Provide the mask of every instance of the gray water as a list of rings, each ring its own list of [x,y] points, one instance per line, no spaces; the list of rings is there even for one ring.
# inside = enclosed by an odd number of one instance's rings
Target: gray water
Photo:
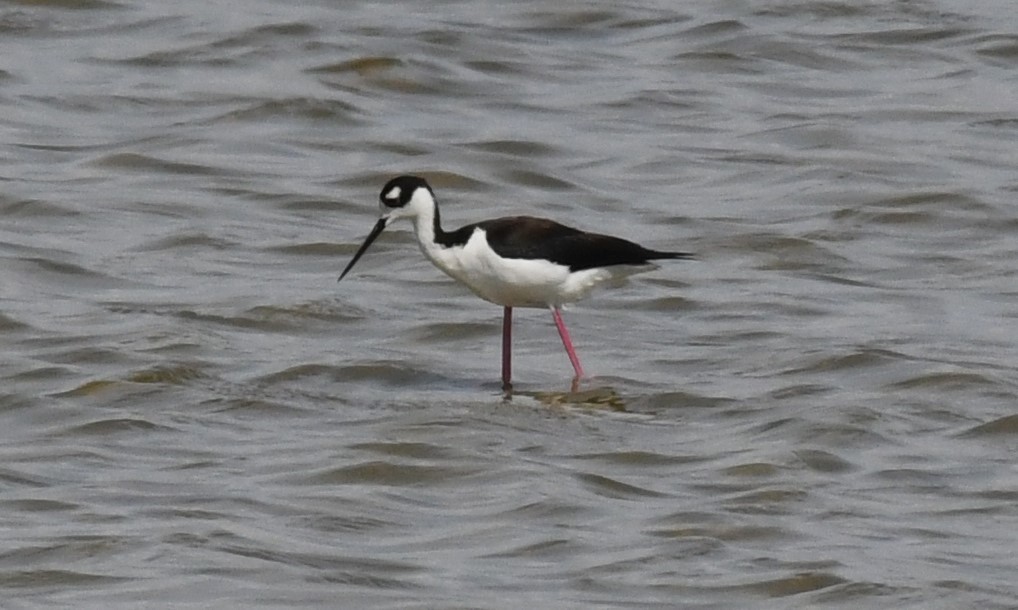
[[[1012,2],[880,1],[287,3],[22,0],[0,4],[0,607],[326,607],[455,608],[1018,607],[1018,314],[1018,170],[1018,15]],[[335,279],[376,220],[378,191],[388,178],[406,171],[425,175],[437,190],[447,228],[498,215],[532,214],[698,255],[695,261],[671,261],[573,306],[565,316],[590,379],[570,392],[571,370],[547,311],[517,310],[513,397],[499,391],[500,309],[471,295],[424,261],[407,225],[388,230],[342,284]]]

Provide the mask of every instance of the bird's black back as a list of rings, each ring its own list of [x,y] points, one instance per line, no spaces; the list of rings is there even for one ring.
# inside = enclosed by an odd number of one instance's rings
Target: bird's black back
[[[586,232],[546,219],[523,216],[516,216],[490,220],[468,225],[443,235],[440,241],[444,245],[464,245],[477,228],[484,230],[489,244],[496,253],[505,258],[534,259],[545,259],[568,267],[573,271],[617,265],[642,265],[658,259],[682,259],[691,257],[690,253],[655,251],[618,237]]]

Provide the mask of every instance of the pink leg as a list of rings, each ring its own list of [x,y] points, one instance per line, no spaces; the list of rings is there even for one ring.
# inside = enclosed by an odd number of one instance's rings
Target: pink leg
[[[511,337],[512,315],[512,308],[508,306],[504,308],[503,324],[502,347],[502,376],[503,390],[507,391],[511,390]]]
[[[571,363],[575,371],[576,379],[582,378],[584,375],[581,365],[573,347],[569,334],[562,319],[560,311],[556,306],[551,308],[556,325],[564,346],[566,350]]]

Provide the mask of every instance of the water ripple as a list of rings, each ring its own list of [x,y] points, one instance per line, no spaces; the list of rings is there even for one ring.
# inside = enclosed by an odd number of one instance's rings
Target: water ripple
[[[358,607],[620,607],[890,606],[1011,607],[1014,599],[1016,397],[1014,142],[1018,36],[1001,3],[836,2],[577,4],[294,4],[255,0],[240,11],[215,4],[46,0],[13,2],[0,9],[0,126],[6,133],[0,205],[0,460],[5,529],[0,578],[10,604],[97,607],[177,606]],[[408,226],[393,224],[342,284],[335,279],[377,218],[379,185],[400,172],[424,175],[436,190],[447,229],[497,216],[528,214],[697,254],[695,261],[663,265],[597,294],[567,312],[571,335],[590,377],[572,388],[572,372],[547,312],[521,309],[513,330],[515,393],[506,397],[499,380],[499,308],[482,302],[426,262]]]

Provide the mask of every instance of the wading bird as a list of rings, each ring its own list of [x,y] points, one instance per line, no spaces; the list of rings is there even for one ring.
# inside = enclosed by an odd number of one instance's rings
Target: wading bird
[[[433,190],[422,177],[404,175],[389,180],[380,192],[381,217],[340,276],[341,281],[384,229],[394,221],[405,218],[412,222],[420,248],[429,260],[447,274],[465,285],[478,297],[504,307],[502,343],[502,381],[504,390],[511,391],[511,342],[512,308],[533,307],[550,309],[560,336],[575,373],[574,383],[585,376],[560,312],[561,306],[585,298],[598,284],[645,270],[652,260],[691,258],[690,253],[655,251],[618,237],[581,231],[547,219],[524,216],[506,217],[470,224],[449,232],[442,229],[437,201]]]

